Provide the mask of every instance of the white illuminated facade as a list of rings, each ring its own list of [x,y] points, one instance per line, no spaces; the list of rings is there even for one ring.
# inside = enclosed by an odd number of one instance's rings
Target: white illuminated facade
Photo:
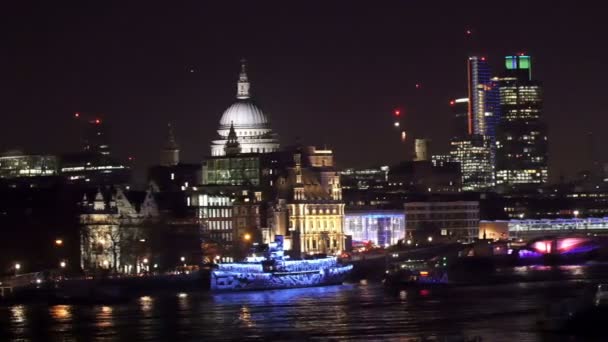
[[[233,103],[223,114],[220,120],[220,124],[217,131],[219,138],[213,141],[211,145],[211,156],[221,156],[225,155],[225,148],[230,130],[231,126],[234,126],[241,153],[266,153],[278,151],[279,147],[279,143],[276,135],[271,129],[267,118],[260,108],[251,100],[250,91],[250,85],[246,71],[246,67],[243,62],[237,85],[237,102]]]
[[[58,164],[56,156],[46,155],[27,155],[20,151],[10,151],[0,155],[0,178],[13,178],[22,177],[45,176],[51,176],[57,174]]]
[[[344,219],[345,223],[344,228],[344,234],[352,236],[353,243],[365,243],[370,242],[375,245],[386,247],[397,244],[398,241],[405,238],[405,216],[403,211],[379,210],[372,210],[370,211],[360,211],[346,212]]]

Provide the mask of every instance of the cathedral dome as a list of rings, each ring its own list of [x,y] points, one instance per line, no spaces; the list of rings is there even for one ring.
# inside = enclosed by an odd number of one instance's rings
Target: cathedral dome
[[[255,105],[252,101],[246,100],[239,100],[230,106],[223,114],[220,120],[220,128],[229,128],[233,124],[235,128],[264,128],[268,123],[267,119],[260,108]]]
[[[237,84],[237,101],[224,111],[219,123],[218,134],[218,138],[212,141],[211,148],[211,152],[212,156],[221,156],[226,155],[227,149],[231,154],[246,153],[267,153],[279,150],[279,143],[276,134],[273,133],[267,118],[259,107],[255,105],[250,96],[250,84],[247,76],[245,62],[242,60],[241,70]],[[238,149],[234,148],[238,145]]]

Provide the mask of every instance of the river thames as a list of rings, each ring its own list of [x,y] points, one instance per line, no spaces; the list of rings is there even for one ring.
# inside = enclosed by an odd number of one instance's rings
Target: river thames
[[[536,324],[539,310],[558,301],[579,296],[593,284],[606,280],[606,266],[599,269],[577,266],[556,267],[522,267],[509,270],[517,281],[501,285],[461,286],[438,290],[386,291],[380,283],[363,281],[339,286],[258,292],[213,294],[208,292],[169,294],[139,297],[128,303],[115,305],[49,305],[42,303],[0,307],[0,339],[30,341],[219,341],[242,340],[394,340],[417,341],[459,341],[477,338],[483,341],[588,341],[592,339],[578,336],[568,336],[540,332]]]

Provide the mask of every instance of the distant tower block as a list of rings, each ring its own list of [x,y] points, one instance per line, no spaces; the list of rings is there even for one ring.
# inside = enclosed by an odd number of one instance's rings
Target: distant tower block
[[[429,159],[428,149],[430,141],[429,139],[415,139],[415,156],[414,161],[428,161]]]
[[[176,142],[174,134],[172,125],[170,123],[168,126],[168,131],[167,140],[164,147],[162,148],[160,161],[162,166],[174,166],[179,164],[179,152],[180,152],[178,144]]]

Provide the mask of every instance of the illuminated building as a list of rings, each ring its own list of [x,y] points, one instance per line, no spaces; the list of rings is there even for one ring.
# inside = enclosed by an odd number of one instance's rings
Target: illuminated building
[[[344,219],[345,223],[344,228],[344,234],[352,236],[353,243],[365,243],[370,242],[376,245],[386,247],[390,245],[395,245],[400,240],[405,238],[405,216],[402,210],[347,210]]]
[[[64,155],[61,158],[60,173],[68,184],[79,184],[92,187],[96,187],[102,185],[111,185],[126,184],[130,182],[131,174],[129,167],[112,156],[105,122],[99,119],[93,119],[86,123],[83,151],[81,152]]]
[[[280,148],[277,136],[271,130],[267,117],[257,105],[251,100],[250,91],[250,83],[246,71],[246,67],[243,61],[237,85],[237,101],[228,108],[221,117],[218,132],[219,137],[211,143],[211,156],[221,156],[226,154],[225,149],[231,127],[234,129],[239,144],[241,153],[267,153],[276,151]]]
[[[227,251],[232,252],[233,242],[235,238],[233,208],[233,203],[239,194],[239,189],[234,187],[224,187],[220,186],[214,187],[208,186],[203,188],[190,191],[187,200],[189,207],[195,208],[196,212],[196,217],[201,221],[201,232],[203,240],[207,240],[222,246]]]
[[[452,160],[460,164],[463,191],[481,191],[490,189],[494,187],[494,177],[493,168],[491,162],[491,151],[489,138],[479,135],[474,134],[464,138],[451,140],[451,152]]]
[[[452,109],[452,137],[461,137],[468,134],[469,130],[469,98],[458,98],[456,99],[450,100],[450,106]]]
[[[468,60],[468,90],[469,94],[468,103],[468,133],[481,135],[489,137],[491,141],[494,141],[496,125],[499,119],[498,94],[494,85],[491,81],[491,74],[489,65],[485,57],[471,56]]]
[[[389,166],[383,166],[378,168],[360,169],[354,169],[352,168],[346,169],[340,172],[342,188],[345,190],[350,189],[365,190],[370,189],[383,189],[387,186],[388,180],[388,176]]]
[[[332,151],[325,149],[317,149],[313,147],[297,147],[283,152],[284,166],[278,170],[278,176],[274,184],[275,193],[270,212],[272,219],[269,223],[270,234],[268,234],[271,240],[277,235],[285,235],[285,247],[295,255],[320,253],[333,254],[345,250],[344,219],[344,205],[339,173],[335,170]],[[286,162],[286,156],[290,157],[291,162]]]
[[[479,201],[455,201],[443,202],[427,201],[425,202],[411,202],[405,203],[406,231],[409,237],[416,241],[427,241],[430,236],[433,241],[452,241],[465,242],[472,241],[478,237],[479,225]]]
[[[159,215],[158,207],[151,191],[147,191],[138,206],[126,196],[122,189],[118,188],[104,195],[101,191],[97,191],[91,202],[85,193],[81,203],[82,213],[80,217],[80,254],[81,258],[80,263],[83,270],[88,271],[98,269],[105,269],[123,273],[137,273],[144,267],[141,257],[146,254],[141,241],[146,241],[147,235],[143,225],[157,219]]]
[[[505,57],[506,70],[503,76],[494,78],[494,82],[498,84],[500,95],[500,102],[502,117],[497,130],[496,152],[496,183],[501,189],[519,188],[527,186],[536,186],[548,183],[547,136],[545,124],[541,121],[542,103],[542,89],[540,83],[531,79],[531,61],[529,56],[520,55]]]
[[[428,161],[429,159],[429,143],[430,143],[429,139],[415,139],[415,154],[414,161]]]
[[[0,154],[0,178],[5,178],[9,179],[23,177],[35,177],[56,175],[58,170],[58,164],[57,157],[52,155],[33,155],[25,154],[21,151],[15,150]]]

